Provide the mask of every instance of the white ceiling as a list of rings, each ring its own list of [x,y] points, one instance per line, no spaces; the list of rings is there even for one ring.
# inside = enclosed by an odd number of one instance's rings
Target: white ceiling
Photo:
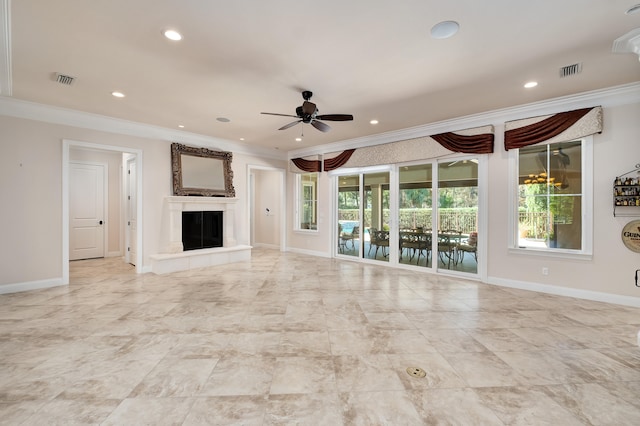
[[[612,54],[613,40],[640,26],[640,14],[624,14],[640,0],[438,0],[232,0],[11,0],[10,5],[10,62],[12,69],[12,97],[175,129],[182,123],[186,131],[257,146],[293,150],[417,126],[456,117],[639,81],[640,67],[637,54]],[[303,102],[300,91],[311,90],[320,114],[347,113],[356,116],[353,122],[327,122],[333,129],[326,134],[304,124],[280,131],[276,130],[294,119],[259,114],[263,111],[290,114]],[[461,30],[452,38],[441,40],[430,38],[430,27],[443,20],[456,20]],[[582,73],[560,79],[559,67],[582,62]],[[160,33],[169,27],[180,31],[184,38],[179,43],[168,40]],[[53,81],[56,71],[77,78],[70,87]],[[531,79],[540,82],[535,89],[523,89],[523,84]],[[121,100],[110,95],[114,89],[127,95]],[[216,120],[219,116],[231,120],[227,124]],[[293,141],[304,131],[303,142]],[[368,122],[375,118],[381,122],[374,126]]]

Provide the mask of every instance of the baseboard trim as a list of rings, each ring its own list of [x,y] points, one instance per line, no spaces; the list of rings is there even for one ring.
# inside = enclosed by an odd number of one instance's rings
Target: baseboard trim
[[[42,280],[19,283],[0,285],[0,294],[4,294],[21,292],[42,289],[66,285],[61,278],[56,278],[52,279]]]
[[[320,257],[327,258],[331,258],[331,255],[324,252],[321,252],[303,249],[297,248],[288,247],[286,251],[294,253],[302,254]]]
[[[640,297],[627,296],[580,289],[529,282],[505,279],[493,277],[488,277],[487,284],[504,287],[513,288],[575,298],[621,305],[635,307],[640,307]]]
[[[257,248],[262,248],[275,249],[279,250],[280,249],[280,245],[273,244],[259,243],[254,243],[252,246],[252,247]]]
[[[109,258],[118,257],[123,257],[122,253],[119,251],[111,251],[113,252],[108,252],[105,257]]]

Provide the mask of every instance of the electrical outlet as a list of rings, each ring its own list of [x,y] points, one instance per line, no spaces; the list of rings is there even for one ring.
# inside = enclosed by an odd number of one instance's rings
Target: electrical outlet
[[[547,267],[542,267],[542,275],[549,275],[549,268]]]

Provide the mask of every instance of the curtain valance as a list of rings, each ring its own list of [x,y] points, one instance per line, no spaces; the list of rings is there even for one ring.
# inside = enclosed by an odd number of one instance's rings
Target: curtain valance
[[[558,140],[571,140],[602,132],[602,107],[585,108],[556,114],[548,116],[538,117],[512,121],[505,123],[505,150],[514,149],[523,147],[543,142],[552,142],[554,138]]]
[[[318,155],[312,157],[312,159],[306,158],[297,158],[291,159],[290,171],[294,173],[302,173],[321,172],[321,162]]]
[[[350,149],[344,151],[336,156],[331,158],[324,158],[324,171],[329,171],[334,170],[342,166],[350,159],[352,155],[355,151],[355,149]]]
[[[432,138],[446,148],[454,152],[468,153],[485,154],[493,153],[494,147],[494,141],[495,137],[494,133],[485,133],[473,135],[464,135],[451,132],[447,132],[430,136]]]
[[[427,160],[446,156],[455,152],[472,153],[493,153],[494,139],[494,126],[488,125],[479,127],[436,135],[398,141],[348,150],[343,152],[330,153],[325,155],[324,166],[325,171],[335,170],[340,167],[364,167],[400,163],[418,160]]]

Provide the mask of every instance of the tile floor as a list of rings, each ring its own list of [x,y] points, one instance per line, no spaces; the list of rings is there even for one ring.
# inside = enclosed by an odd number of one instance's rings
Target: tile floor
[[[138,276],[119,259],[72,261],[70,286],[0,296],[0,424],[208,425],[223,424],[262,425],[359,425],[480,424],[625,425],[640,424],[640,350],[635,339],[640,326],[640,309],[502,288],[447,277],[262,249],[257,249],[250,263],[228,265],[161,276],[150,274]],[[426,371],[424,379],[408,376],[407,367],[419,367]]]

